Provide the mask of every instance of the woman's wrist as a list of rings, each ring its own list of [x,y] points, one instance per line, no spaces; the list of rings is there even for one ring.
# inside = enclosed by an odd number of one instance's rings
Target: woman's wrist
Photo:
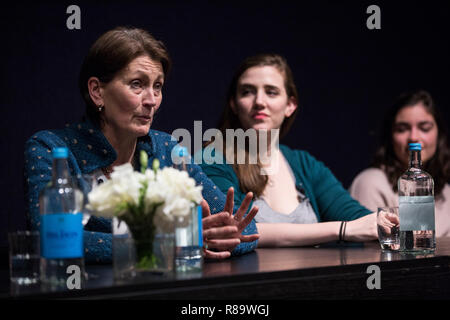
[[[341,221],[339,229],[338,242],[344,242],[348,239],[346,237],[347,225],[347,221]]]

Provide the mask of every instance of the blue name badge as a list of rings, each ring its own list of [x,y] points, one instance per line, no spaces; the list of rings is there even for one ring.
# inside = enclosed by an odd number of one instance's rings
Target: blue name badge
[[[46,214],[41,216],[41,224],[40,228],[41,242],[41,256],[48,259],[83,258],[83,236],[82,213],[63,213],[61,214]]]

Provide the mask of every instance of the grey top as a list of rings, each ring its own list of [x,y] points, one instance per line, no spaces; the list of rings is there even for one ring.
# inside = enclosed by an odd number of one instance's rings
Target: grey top
[[[263,196],[256,198],[253,203],[254,207],[256,205],[259,209],[257,214],[254,219],[258,223],[295,223],[302,224],[317,223],[318,221],[317,217],[308,198],[301,192],[297,190],[298,199],[300,203],[291,213],[287,214],[281,213],[274,210],[270,207],[266,201]],[[288,163],[289,171],[295,182],[295,177],[293,172],[291,168]]]

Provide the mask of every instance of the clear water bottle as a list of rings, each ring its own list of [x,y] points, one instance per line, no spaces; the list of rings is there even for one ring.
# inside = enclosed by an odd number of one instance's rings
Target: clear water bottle
[[[202,223],[202,213],[201,206],[195,206],[192,210],[189,216],[184,218],[180,218],[175,221],[175,244],[176,248],[175,253],[175,268],[177,273],[197,273],[202,271],[203,263],[203,246]],[[178,145],[172,150],[172,158],[173,166],[179,170],[187,171],[187,164],[190,163],[190,157],[186,148]]]
[[[398,179],[399,205],[400,229],[400,251],[421,253],[434,251],[436,246],[435,235],[435,221],[434,182],[432,177],[421,168],[421,143],[409,143],[410,156],[409,169]]]
[[[67,289],[79,289],[84,285],[85,277],[83,239],[82,211],[83,205],[83,194],[74,184],[70,176],[67,160],[68,148],[53,148],[52,153],[53,159],[52,180],[42,191],[39,198],[40,206],[40,228],[41,250],[40,273],[41,281],[44,289],[54,290]]]

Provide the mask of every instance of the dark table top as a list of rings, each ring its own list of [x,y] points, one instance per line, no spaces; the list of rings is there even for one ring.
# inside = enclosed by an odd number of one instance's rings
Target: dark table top
[[[313,247],[289,248],[263,248],[242,256],[220,261],[205,261],[202,274],[187,276],[176,275],[165,277],[156,276],[132,281],[115,282],[111,265],[86,265],[89,278],[84,289],[48,293],[42,292],[40,288],[10,288],[8,270],[0,270],[0,298],[44,298],[83,299],[138,298],[161,299],[234,299],[306,299],[379,298],[450,298],[450,238],[438,238],[436,252],[432,254],[416,255],[382,251],[377,242],[337,244],[330,244]],[[367,284],[372,273],[368,267],[372,265],[379,267],[381,276],[381,289],[369,289]]]

